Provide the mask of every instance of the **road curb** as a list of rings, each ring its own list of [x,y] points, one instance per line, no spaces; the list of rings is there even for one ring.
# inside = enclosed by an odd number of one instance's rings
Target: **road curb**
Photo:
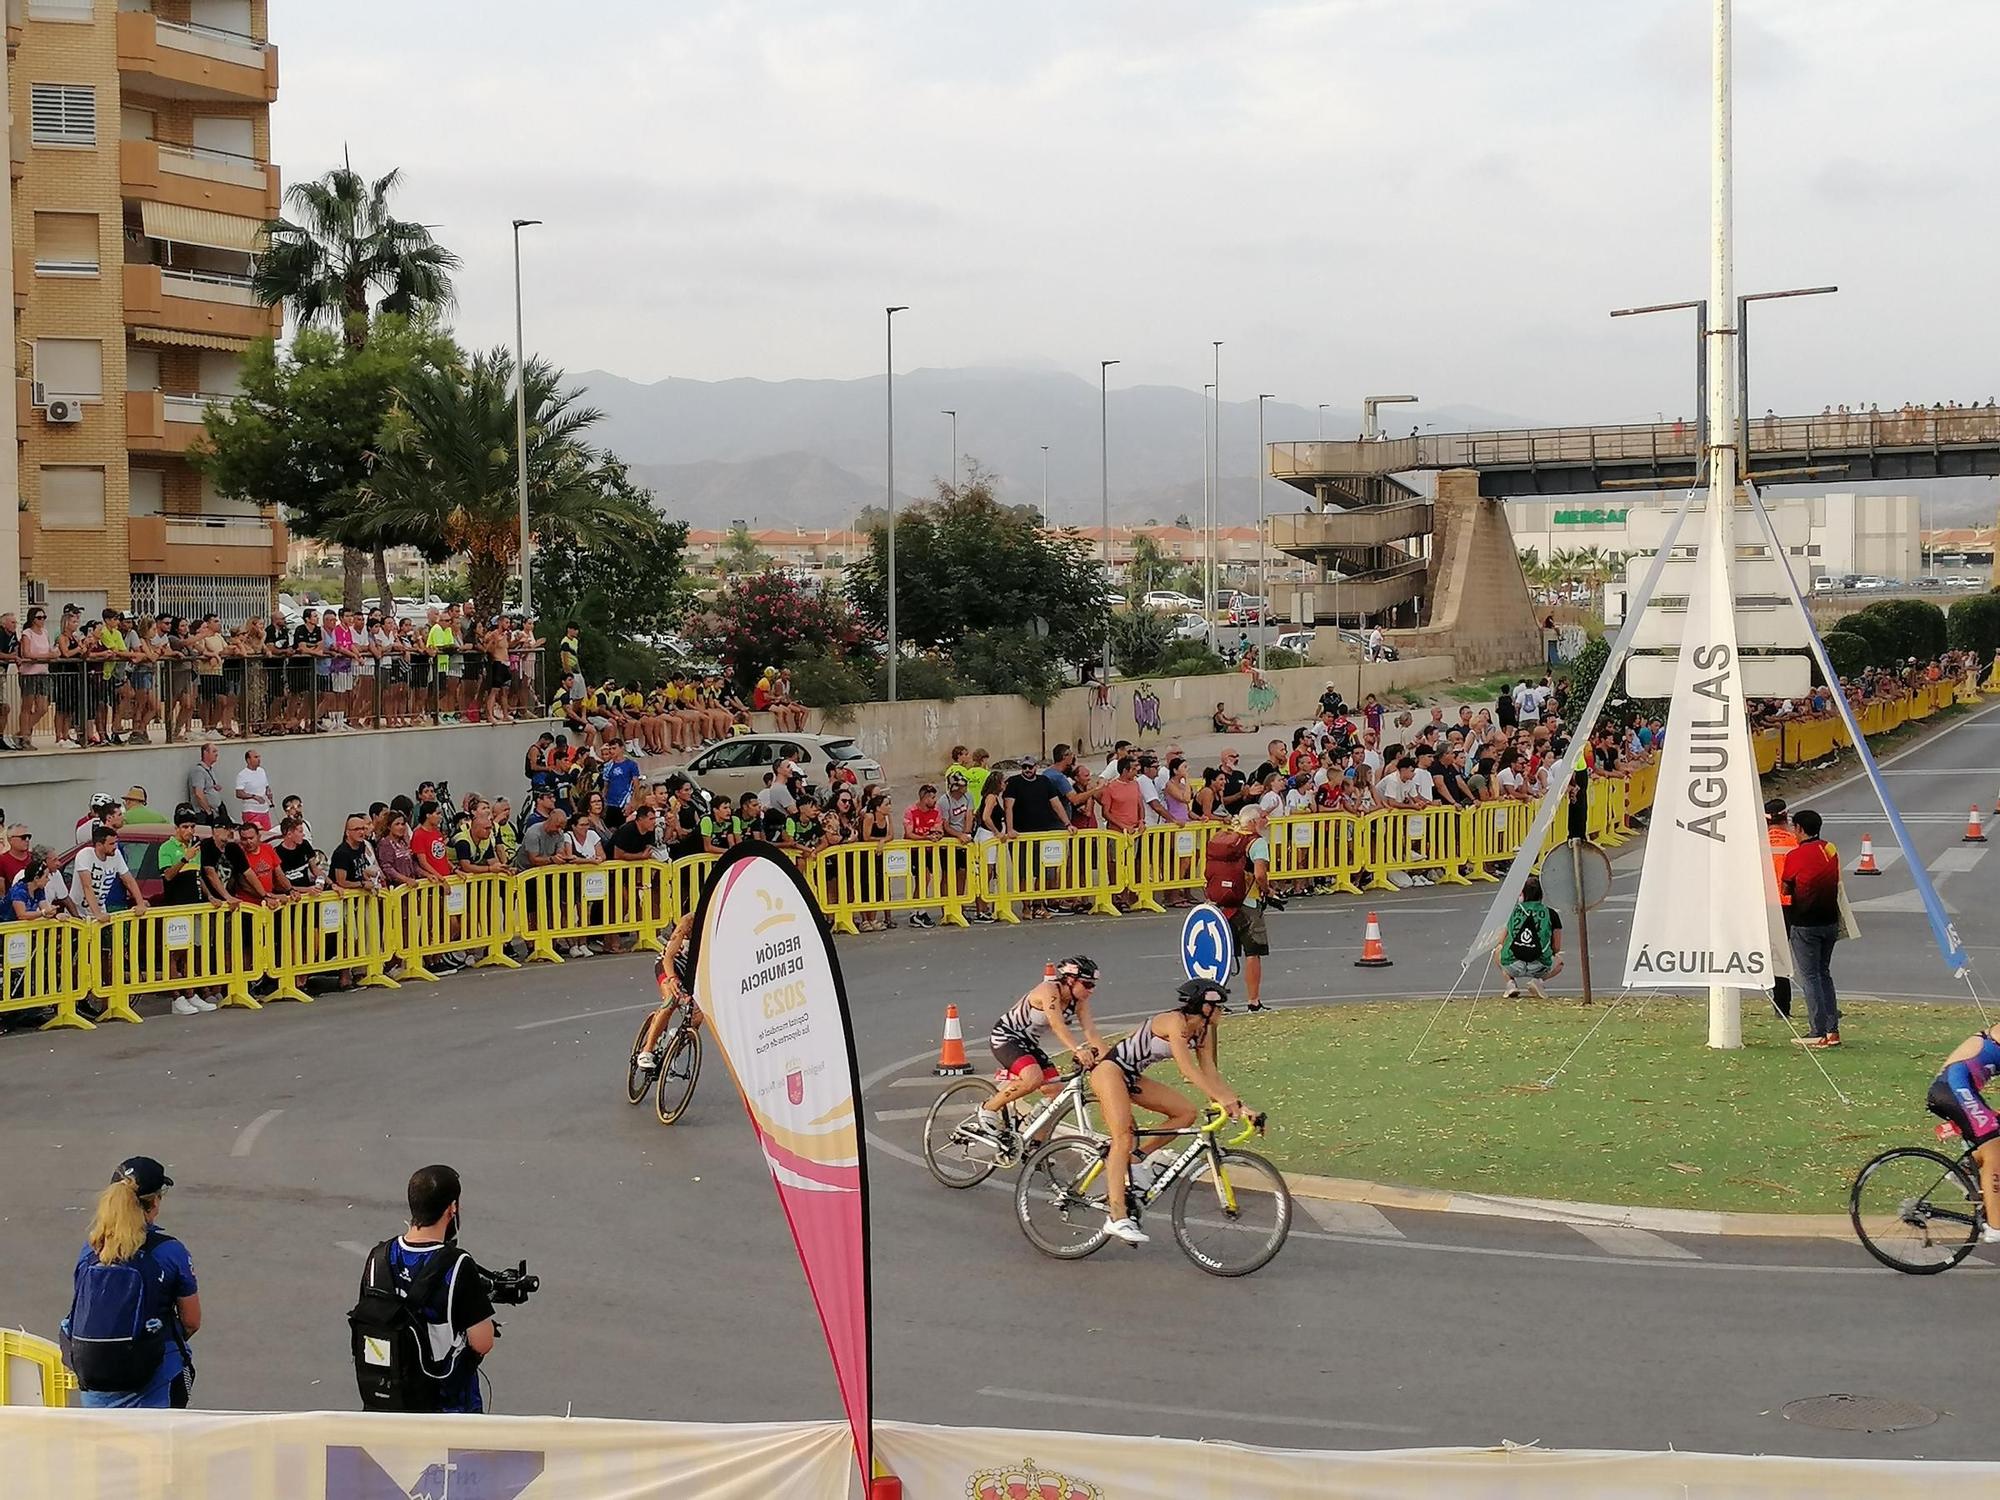
[[[1442,1189],[1410,1187],[1287,1171],[1284,1178],[1295,1196],[1391,1208],[1591,1226],[1633,1228],[1658,1232],[1720,1236],[1846,1240],[1853,1237],[1852,1225],[1844,1215],[1792,1215],[1615,1205],[1481,1194]]]

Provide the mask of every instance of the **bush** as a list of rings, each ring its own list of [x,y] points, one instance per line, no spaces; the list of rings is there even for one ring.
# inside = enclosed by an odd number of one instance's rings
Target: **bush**
[[[1126,676],[1141,676],[1158,672],[1176,643],[1171,622],[1165,613],[1144,609],[1117,612],[1111,616],[1109,633],[1112,659],[1117,671]],[[1200,647],[1200,642],[1189,643]]]
[[[996,629],[969,634],[960,641],[952,654],[955,667],[969,690],[990,694],[1020,696],[1038,706],[1048,706],[1064,686],[1057,653],[1049,639],[1021,629]]]
[[[1174,641],[1162,658],[1155,675],[1181,677],[1222,673],[1229,670],[1218,654],[1199,641]]]
[[[1269,648],[1262,654],[1259,664],[1266,670],[1275,670],[1308,666],[1310,663],[1305,654],[1282,649],[1274,646]]]
[[[1866,607],[1861,613],[1875,616],[1883,620],[1890,630],[1896,651],[1901,659],[1914,657],[1921,662],[1927,662],[1942,652],[1946,645],[1947,625],[1944,611],[1934,603],[1913,599],[1882,600]]]
[[[1846,633],[1867,642],[1868,652],[1866,665],[1880,667],[1900,662],[1906,653],[1899,649],[1901,633],[1889,619],[1875,612],[1873,606],[1843,617],[1833,633]]]
[[[1872,662],[1873,645],[1865,637],[1843,629],[1833,629],[1823,636],[1823,643],[1834,668],[1842,677],[1855,677],[1862,673]]]
[[[1954,604],[1948,616],[1948,638],[1951,648],[1972,652],[1981,664],[1991,661],[1996,649],[2000,649],[2000,593],[1990,593],[1961,600]]]
[[[899,659],[897,673],[897,694],[899,699],[935,699],[951,703],[967,689],[950,663],[934,657],[918,656]],[[884,701],[887,697],[887,666],[885,661],[874,671],[874,696]]]
[[[836,712],[847,709],[869,697],[869,686],[860,669],[849,660],[816,649],[800,652],[791,659],[790,670],[793,695],[805,706]]]
[[[805,587],[783,571],[772,570],[728,583],[715,594],[706,611],[693,620],[685,634],[696,652],[719,662],[730,682],[746,696],[764,666],[791,666],[810,657],[845,658],[862,646],[871,633],[846,601]],[[855,698],[866,697],[865,684]]]

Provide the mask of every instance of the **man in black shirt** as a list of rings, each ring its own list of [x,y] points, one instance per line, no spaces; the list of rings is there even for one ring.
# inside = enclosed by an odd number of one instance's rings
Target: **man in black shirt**
[[[613,858],[619,860],[643,860],[651,857],[657,814],[650,805],[640,807],[620,825],[610,840],[609,847]]]
[[[1068,809],[1053,783],[1037,773],[1033,757],[1023,757],[1018,774],[1006,780],[1002,794],[1009,832],[1017,835],[1056,832],[1066,828],[1069,822]]]
[[[280,821],[280,839],[276,847],[280,870],[287,883],[295,890],[308,892],[319,888],[320,878],[315,866],[318,853],[304,835],[304,819],[296,815],[288,815]]]
[[[1329,682],[1318,700],[1320,714],[1332,714],[1338,717],[1344,715],[1346,711],[1344,703],[1334,684]]]
[[[1267,743],[1267,758],[1251,773],[1250,784],[1261,789],[1273,773],[1286,773],[1288,769],[1288,756],[1285,741],[1273,739]]]
[[[351,814],[345,819],[342,843],[333,850],[328,862],[328,875],[337,890],[364,890],[380,884],[380,870],[366,842],[368,824],[361,814]]]
[[[1466,781],[1463,770],[1461,753],[1456,747],[1447,750],[1439,757],[1434,773],[1437,794],[1440,801],[1457,806],[1469,806],[1475,800]]]
[[[693,800],[694,785],[687,777],[677,774],[668,778],[665,784],[668,795],[668,839],[669,858],[679,859],[707,852],[707,844],[701,829],[701,815]]]
[[[201,881],[206,893],[211,899],[224,904],[232,902],[248,865],[247,857],[236,842],[235,828],[226,821],[219,821],[213,826],[210,837],[202,842],[200,860]]]
[[[1240,753],[1232,749],[1222,751],[1220,759],[1221,780],[1220,785],[1222,811],[1233,816],[1244,804],[1246,788],[1246,778],[1240,767]]]

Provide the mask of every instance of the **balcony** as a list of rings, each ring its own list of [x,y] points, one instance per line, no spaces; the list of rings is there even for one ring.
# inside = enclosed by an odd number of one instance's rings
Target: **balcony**
[[[273,102],[278,82],[278,50],[266,43],[231,32],[164,21],[149,12],[121,12],[117,19],[117,53],[121,82],[129,89],[165,98]]]
[[[232,396],[216,394],[177,395],[154,390],[127,391],[126,400],[127,448],[137,452],[185,454],[204,430],[204,413],[210,405],[226,406],[234,400]]]
[[[289,538],[282,523],[261,518],[241,517],[152,515],[130,517],[128,530],[131,573],[234,577],[274,577],[283,574]]]
[[[262,221],[277,217],[280,205],[279,170],[272,164],[209,149],[148,140],[120,141],[120,177],[122,194],[129,198],[217,212]]]
[[[172,270],[153,265],[124,265],[124,321],[128,325],[246,340],[276,336],[282,327],[282,308],[261,306],[247,277],[219,273]]]

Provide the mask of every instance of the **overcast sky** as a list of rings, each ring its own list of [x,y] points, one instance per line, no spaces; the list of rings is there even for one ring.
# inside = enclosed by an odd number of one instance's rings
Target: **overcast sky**
[[[1270,391],[1307,406],[1396,390],[1558,422],[1692,416],[1692,326],[1686,315],[1611,322],[1609,308],[1706,293],[1708,0],[1006,0],[1006,4],[821,0],[271,0],[282,65],[274,148],[289,181],[319,173],[347,147],[361,170],[405,169],[401,207],[462,254],[460,329],[473,343],[512,339],[509,219],[547,219],[524,237],[529,343],[574,370],[599,366],[633,378],[855,377],[881,368],[883,305],[898,302],[898,366],[1040,362],[1095,377],[1098,358],[1122,358],[1113,383],[1202,384],[1210,339],[1223,338],[1226,395]],[[1826,403],[1985,398],[1994,391],[1996,179],[2000,6],[1988,0],[1738,0],[1738,290],[1838,282],[1839,296],[1758,310],[1752,409],[1816,410]]]

